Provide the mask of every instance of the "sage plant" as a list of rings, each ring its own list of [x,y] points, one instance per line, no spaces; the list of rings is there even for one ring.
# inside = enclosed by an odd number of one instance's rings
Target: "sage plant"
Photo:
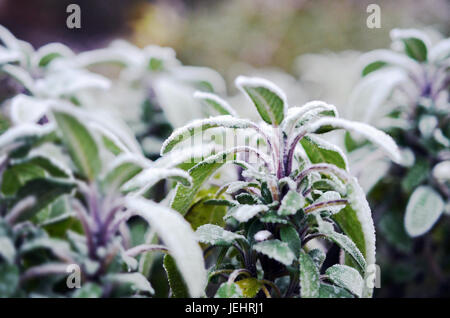
[[[241,77],[236,78],[236,85],[249,99],[256,108],[263,122],[259,123],[236,117],[236,113],[228,103],[217,95],[198,92],[195,96],[223,115],[195,121],[175,131],[165,142],[161,151],[162,156],[198,145],[196,137],[213,130],[230,131],[243,144],[234,144],[222,151],[205,156],[203,161],[188,165],[193,184],[190,188],[178,183],[171,207],[184,215],[196,229],[197,239],[208,247],[204,251],[209,267],[209,294],[218,297],[371,297],[375,272],[375,236],[369,205],[357,181],[348,171],[347,161],[341,150],[319,136],[325,132],[340,128],[361,134],[387,151],[394,160],[400,160],[394,140],[382,132],[368,125],[339,118],[335,107],[320,101],[312,101],[300,107],[289,107],[283,92],[271,82],[260,78]],[[214,196],[202,201],[199,197],[211,176],[227,163],[237,164],[241,171],[239,180],[221,186]],[[340,262],[335,258],[325,263],[326,253],[334,243],[342,250]],[[227,211],[222,220],[215,214],[217,206],[227,206]],[[221,139],[216,136],[212,144],[217,145]],[[209,208],[197,209],[198,202]],[[220,287],[214,292],[214,283],[221,283]],[[192,208],[198,215],[191,217]]]
[[[379,100],[366,110],[366,120],[383,129],[391,135],[402,149],[405,157],[402,166],[394,165],[390,171],[395,177],[393,188],[400,190],[400,197],[407,199],[404,207],[397,207],[404,210],[404,223],[406,231],[411,237],[418,237],[428,232],[438,220],[443,213],[449,209],[448,202],[450,195],[449,173],[450,169],[450,140],[449,93],[450,75],[449,70],[450,48],[450,39],[443,39],[432,46],[430,38],[424,33],[417,30],[391,30],[392,45],[396,50],[377,50],[368,53],[362,58],[366,63],[363,73],[364,77],[356,91],[364,92],[370,82],[382,84],[377,90],[365,92],[374,100],[377,95]],[[392,204],[398,206],[397,191],[392,190],[391,195],[396,197]],[[353,146],[352,150],[360,147]]]

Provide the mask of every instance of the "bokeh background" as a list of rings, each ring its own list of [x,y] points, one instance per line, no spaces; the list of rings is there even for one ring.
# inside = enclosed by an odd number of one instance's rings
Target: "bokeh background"
[[[114,39],[123,38],[142,48],[150,44],[173,47],[183,64],[210,67],[221,73],[227,81],[230,95],[234,95],[232,81],[239,74],[262,74],[274,81],[287,92],[289,100],[299,104],[310,99],[322,98],[344,109],[349,94],[359,75],[354,68],[359,53],[379,48],[387,48],[390,44],[389,31],[394,28],[420,28],[432,35],[448,37],[450,33],[450,1],[444,0],[326,0],[164,0],[157,1],[135,0],[0,0],[0,24],[6,27],[17,37],[30,43],[36,47],[52,42],[62,42],[78,52],[107,46]],[[382,288],[376,290],[376,297],[386,297],[450,295],[450,280],[437,282],[427,267],[420,268],[408,265],[408,257],[397,251],[386,250],[379,232],[377,238],[378,257],[382,270]],[[66,24],[66,8],[71,2],[81,6],[81,29],[67,29]],[[375,3],[381,7],[381,29],[369,29],[366,25],[367,5]],[[429,279],[433,287],[439,286],[430,294],[424,287]],[[421,250],[425,242],[418,241],[410,248]],[[441,251],[445,254],[450,247],[449,242],[444,242]],[[434,268],[432,257],[426,266]],[[450,264],[450,257],[444,255],[444,261]]]

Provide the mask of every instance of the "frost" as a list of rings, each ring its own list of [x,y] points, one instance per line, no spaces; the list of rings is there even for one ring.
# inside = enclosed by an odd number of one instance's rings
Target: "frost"
[[[266,230],[261,230],[263,231],[258,231],[254,236],[255,241],[259,242],[264,241],[271,237],[272,235],[272,233]]]
[[[239,205],[239,206],[232,208],[227,215],[227,216],[231,216],[233,217],[240,222],[246,222],[255,216],[259,213],[268,211],[269,208],[265,205]]]
[[[308,130],[311,132],[317,131],[320,127],[329,125],[335,128],[342,128],[354,132],[358,133],[362,135],[372,142],[384,149],[394,162],[400,162],[401,158],[400,153],[396,144],[392,138],[383,132],[369,125],[363,123],[345,120],[346,119],[334,118],[322,118],[310,125]]]

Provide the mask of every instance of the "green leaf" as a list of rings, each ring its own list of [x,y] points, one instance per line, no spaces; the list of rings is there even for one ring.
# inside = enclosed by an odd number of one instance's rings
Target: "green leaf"
[[[365,197],[365,193],[359,185],[356,179],[352,178],[347,181],[347,198],[348,202],[347,206],[338,213],[333,215],[332,218],[339,226],[344,233],[348,236],[363,256],[367,265],[375,264],[375,231],[372,218],[372,214],[368,203]],[[371,297],[373,290],[365,286],[363,293],[363,297]],[[360,265],[354,264],[351,259],[346,257],[346,264],[360,270]],[[354,257],[359,257],[356,251]],[[363,264],[361,260],[356,263]],[[366,275],[363,271],[360,273]]]
[[[341,265],[337,264],[330,267],[326,270],[326,274],[331,281],[337,285],[346,289],[355,295],[361,298],[362,294],[364,281],[359,272],[355,269],[351,267],[345,265]]]
[[[220,226],[224,226],[225,224],[224,217],[226,213],[227,207],[224,205],[217,205],[205,204],[205,201],[209,201],[207,197],[198,202],[193,205],[186,214],[185,218],[191,225],[194,230],[203,225],[208,224],[212,224]]]
[[[374,62],[373,62],[364,67],[363,71],[362,72],[362,76],[365,76],[372,72],[376,71],[376,70],[380,69],[386,65],[387,65],[387,63],[383,61],[376,61]]]
[[[346,290],[342,288],[324,283],[321,283],[320,286],[319,294],[319,298],[354,298],[354,297],[351,293]]]
[[[267,123],[276,126],[280,125],[284,118],[285,114],[287,111],[287,104],[286,99],[282,91],[272,83],[266,80],[258,78],[251,78],[240,76],[236,80],[236,86],[251,99],[262,119]]]
[[[29,181],[35,179],[45,177],[45,170],[38,166],[30,163],[18,163],[20,164],[15,164],[8,168],[3,174],[2,189],[2,193],[6,196],[12,196],[25,184]]]
[[[36,203],[31,207],[21,214],[18,220],[16,221],[20,221],[28,219],[34,216],[38,212],[56,199],[60,196],[64,194],[69,193],[75,188],[75,184],[71,182],[56,179],[48,178],[38,178],[30,181],[18,191],[14,202],[17,203],[23,199],[27,197],[32,196],[36,198]]]
[[[95,179],[99,174],[101,170],[101,164],[98,147],[93,137],[86,127],[75,117],[67,113],[54,111],[54,115],[56,120],[64,141],[69,150],[72,159],[78,168],[80,173],[91,181]]]
[[[424,42],[420,39],[418,38],[411,37],[409,38],[403,38],[402,40],[405,45],[405,51],[408,56],[420,62],[423,62],[427,60],[427,47]]]
[[[416,189],[410,197],[406,208],[405,221],[405,227],[408,234],[412,237],[417,237],[429,231],[439,218],[443,212],[444,208],[444,202],[441,196],[432,188],[428,186],[421,186]]]
[[[133,162],[129,161],[126,161],[116,166],[107,173],[103,181],[103,185],[106,187],[112,187],[118,189],[125,183],[142,171],[142,167]]]
[[[0,263],[0,298],[13,297],[19,285],[19,268],[15,265],[4,263]]]
[[[207,159],[199,163],[190,169],[189,173],[192,179],[192,184],[189,188],[178,183],[174,198],[170,207],[184,215],[185,215],[192,203],[196,195],[203,184],[221,167],[228,161],[233,161],[235,157],[234,153],[223,152]]]
[[[357,263],[360,267],[360,268],[364,273],[366,266],[366,262],[363,255],[355,244],[350,238],[343,234],[334,231],[333,227],[331,223],[324,222],[319,225],[319,232],[335,243],[339,246],[346,252],[353,257],[353,258]]]
[[[253,245],[254,250],[267,256],[287,266],[291,265],[296,257],[290,248],[288,244],[279,240],[275,239],[273,240],[267,240]]]
[[[213,245],[228,246],[235,242],[235,241],[240,239],[245,240],[244,236],[225,230],[221,227],[216,225],[206,224],[201,226],[197,229],[195,233],[197,237],[200,242]]]
[[[345,170],[347,167],[345,156],[339,148],[318,138],[316,138],[309,136],[304,136],[300,142],[304,149],[308,157],[313,164],[318,163],[328,163],[333,164],[340,168]]]
[[[281,228],[280,233],[280,237],[282,241],[288,243],[288,245],[292,251],[295,255],[299,255],[300,253],[301,245],[301,241],[299,236],[296,230],[293,226],[288,225]]]
[[[256,296],[263,285],[258,279],[254,278],[250,277],[252,278],[246,278],[235,282],[240,288],[242,291],[244,297],[247,298],[253,298]]]
[[[278,210],[278,214],[284,216],[296,214],[299,209],[303,208],[306,202],[305,203],[305,198],[300,194],[295,191],[290,190],[281,201],[281,205],[279,209]]]
[[[216,293],[215,298],[242,298],[244,297],[243,292],[239,286],[235,283],[231,283],[225,282],[220,286]]]
[[[302,298],[315,298],[319,297],[320,281],[320,275],[319,271],[314,262],[312,258],[302,250],[301,251],[299,256],[300,276],[300,290]]]
[[[164,258],[163,265],[168,277],[169,284],[172,291],[172,296],[175,298],[188,298],[190,297],[188,289],[185,283],[181,274],[178,269],[175,261],[171,255],[165,255]]]
[[[59,54],[61,53],[56,52],[52,52],[50,53],[45,55],[40,58],[39,63],[38,62],[39,67],[44,67],[48,65],[52,60],[63,55]]]

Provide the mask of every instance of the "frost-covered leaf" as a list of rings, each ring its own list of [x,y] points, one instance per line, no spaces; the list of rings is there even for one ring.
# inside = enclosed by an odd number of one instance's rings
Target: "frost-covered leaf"
[[[319,298],[354,298],[354,296],[349,292],[343,288],[336,286],[324,283],[321,283],[320,286],[319,294]]]
[[[320,281],[320,274],[318,269],[312,258],[302,250],[301,251],[299,256],[300,276],[300,293],[303,298],[315,298],[319,297]]]
[[[51,73],[47,76],[36,81],[35,86],[36,94],[40,96],[47,96],[53,98],[57,98],[74,94],[82,90],[95,88],[105,90],[109,88],[110,84],[109,80],[102,76],[82,69],[66,69],[60,70]]]
[[[302,208],[305,204],[305,198],[300,194],[295,191],[290,190],[285,196],[281,202],[281,206],[278,210],[278,214],[283,216],[296,214],[297,211]]]
[[[430,61],[439,64],[439,63],[444,61],[450,57],[450,38],[449,38],[442,40],[431,48],[428,55]]]
[[[54,111],[54,115],[63,137],[65,143],[69,150],[71,157],[81,173],[90,180],[94,180],[99,175],[101,168],[101,161],[99,155],[99,150],[95,140],[87,128],[76,118],[70,114],[64,112]]]
[[[219,288],[216,293],[215,298],[243,298],[244,296],[242,291],[240,287],[235,283],[224,282]]]
[[[322,101],[311,101],[300,107],[292,107],[288,109],[287,115],[283,123],[283,129],[288,132],[294,128],[302,125],[314,119],[317,119],[323,116],[327,116],[338,117],[338,112],[335,106],[326,103]]]
[[[313,163],[321,163],[321,162],[333,164],[342,169],[347,169],[347,160],[344,153],[336,146],[320,138],[311,135],[303,137],[300,142],[306,153],[312,164]]]
[[[228,103],[228,102],[216,95],[211,93],[197,91],[194,95],[194,98],[200,99],[206,105],[213,109],[220,115],[230,115],[234,117],[238,117],[236,112]]]
[[[400,162],[401,156],[397,146],[393,139],[389,136],[383,132],[369,125],[363,123],[351,121],[339,118],[328,117],[326,118],[322,118],[310,125],[309,131],[314,132],[318,130],[324,126],[330,126],[334,128],[341,128],[353,132],[360,134],[366,138],[370,141],[379,146],[389,155],[394,162]]]
[[[237,240],[242,239],[240,240],[245,240],[244,236],[225,230],[220,226],[209,224],[200,226],[195,233],[199,242],[206,243],[206,244],[215,245],[226,246],[230,245]]]
[[[189,292],[181,274],[178,269],[175,261],[171,255],[165,255],[164,258],[163,265],[167,275],[170,287],[171,288],[173,297],[178,298],[189,298]]]
[[[74,57],[74,52],[70,48],[60,43],[49,43],[39,48],[35,53],[33,57],[33,63],[40,67],[45,67],[49,65],[54,59],[61,57]]]
[[[346,289],[351,292],[356,296],[361,297],[362,295],[364,281],[359,272],[353,268],[345,265],[336,264],[330,267],[326,270],[326,274],[331,281],[337,285]]]
[[[191,176],[185,171],[180,169],[174,168],[170,169],[158,168],[147,168],[142,171],[128,181],[122,186],[122,190],[127,192],[131,191],[138,190],[138,193],[144,193],[159,181],[164,179],[171,178],[175,180],[188,188],[192,182]]]
[[[450,179],[450,160],[446,160],[448,161],[443,161],[437,164],[433,167],[432,173],[434,177],[442,182],[449,181]]]
[[[419,186],[413,193],[409,199],[406,209],[405,220],[405,227],[408,234],[412,237],[417,237],[429,231],[442,214],[444,209],[444,203],[441,196],[433,189],[428,186]]]
[[[290,249],[288,244],[276,239],[271,240],[267,240],[262,242],[257,243],[253,245],[253,249],[287,266],[291,265],[295,258],[296,258],[292,250]]]
[[[19,94],[14,97],[11,101],[11,118],[12,122],[16,124],[31,123],[36,123],[42,118],[49,108],[49,101],[45,99],[41,99],[33,97],[28,96],[23,94]]]
[[[402,41],[405,47],[405,51],[408,56],[415,60],[422,62],[427,60],[427,45],[429,41],[427,36],[423,33],[417,30],[407,29],[402,30],[400,29],[393,29],[390,33],[392,40],[398,40]]]
[[[230,217],[230,216],[234,218],[240,222],[246,222],[258,214],[262,212],[266,212],[269,208],[265,205],[253,205],[244,204],[231,208],[226,217]]]
[[[172,208],[184,215],[188,210],[201,186],[221,167],[228,162],[235,162],[235,150],[231,149],[231,150],[222,152],[214,156],[212,156],[197,164],[188,171],[192,179],[192,185],[188,187],[178,184],[176,188],[176,192],[171,204]]]
[[[2,66],[2,71],[8,74],[13,78],[15,79],[21,84],[33,95],[35,95],[36,91],[36,86],[33,79],[29,73],[24,69],[22,67],[10,64],[7,64]]]
[[[362,270],[365,270],[366,266],[366,262],[363,255],[355,244],[350,238],[343,234],[334,231],[332,224],[324,222],[320,222],[319,225],[319,232],[335,243],[339,246],[346,252],[353,257]]]
[[[267,123],[276,126],[280,125],[284,118],[288,107],[285,95],[279,88],[272,83],[262,78],[251,78],[240,76],[235,81],[236,86],[247,96],[248,96],[257,109],[262,119]]]
[[[347,198],[348,202],[347,206],[338,213],[332,216],[333,220],[337,223],[342,230],[350,239],[364,257],[367,265],[375,264],[375,230],[372,218],[372,214],[364,192],[355,178],[351,177],[347,182]],[[371,297],[373,291],[365,285],[363,292],[363,297]],[[360,258],[355,250],[355,255],[352,255],[353,259],[355,257]],[[358,266],[350,262],[346,265]],[[360,259],[359,264],[365,264]]]
[[[175,259],[178,268],[181,273],[189,291],[191,297],[201,297],[204,293],[204,289],[206,285],[207,274],[204,266],[204,262],[202,252],[197,242],[197,239],[190,226],[179,213],[168,208],[145,199],[136,197],[131,197],[126,200],[127,206],[138,215],[142,217],[146,220],[168,248],[171,256]]]
[[[251,121],[245,119],[241,119],[233,117],[229,115],[219,116],[213,117],[206,119],[195,120],[188,124],[174,131],[165,141],[161,149],[161,155],[168,153],[170,151],[178,144],[197,134],[201,133],[208,129],[221,127],[226,128],[240,129],[251,128],[255,126]]]
[[[8,129],[7,131],[0,135],[0,154],[4,151],[8,151],[15,150],[22,147],[26,146],[30,147],[36,143],[40,140],[44,139],[52,133],[54,129],[54,126],[48,125],[43,126],[34,124],[21,124],[23,125],[14,126]]]
[[[107,281],[122,285],[129,285],[133,290],[147,292],[153,294],[154,290],[151,285],[147,278],[140,273],[134,272],[136,273],[121,273],[111,274],[105,277]]]

